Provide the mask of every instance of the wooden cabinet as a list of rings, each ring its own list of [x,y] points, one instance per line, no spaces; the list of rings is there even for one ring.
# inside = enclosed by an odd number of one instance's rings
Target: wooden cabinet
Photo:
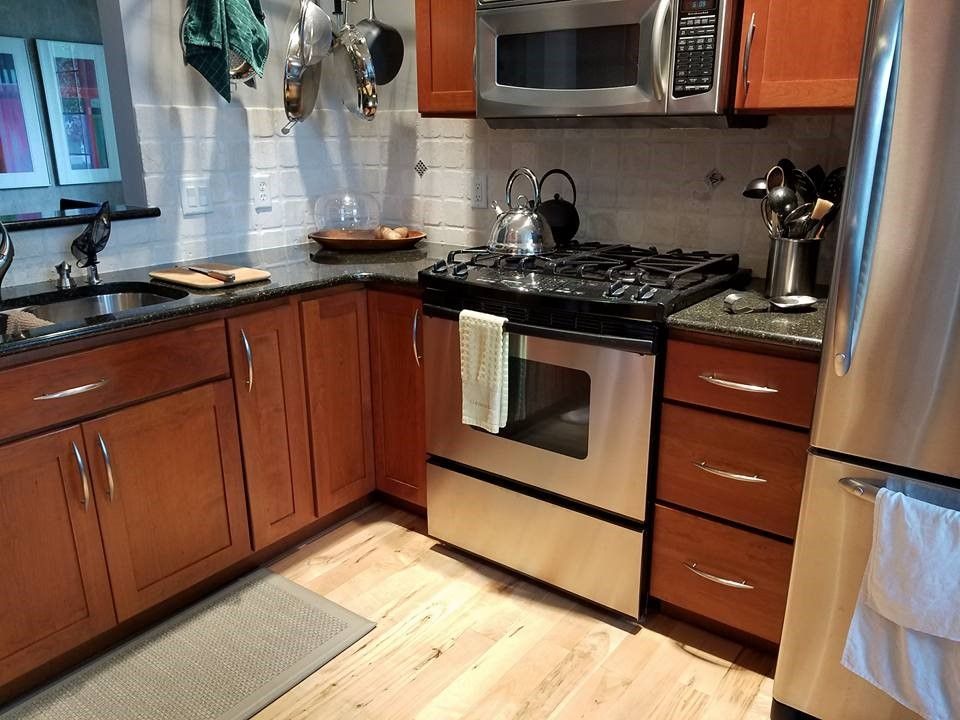
[[[426,507],[426,459],[424,378],[421,355],[422,341],[421,333],[422,303],[418,297],[390,292],[372,291],[368,293],[374,418],[376,485],[379,490],[420,506]]]
[[[425,115],[443,115],[473,117],[476,111],[474,68],[474,52],[476,41],[476,0],[416,0],[416,43],[419,111]]]
[[[307,424],[299,318],[295,305],[288,304],[230,319],[228,325],[232,366],[254,548],[259,549],[283,538],[316,518]]]
[[[192,586],[246,556],[250,548],[233,393],[230,381],[221,381],[131,407],[83,424],[83,432],[117,614],[121,621]]]
[[[768,111],[802,109],[848,109],[854,107],[860,68],[860,62],[869,4],[868,0],[808,0],[801,3],[778,0],[745,0],[744,5],[736,97],[736,109],[744,111]]]
[[[731,527],[657,504],[655,509],[651,593],[665,601],[772,643],[779,643],[785,609],[793,549],[790,544]]]
[[[318,515],[323,516],[369,494],[375,487],[369,345],[366,293],[361,290],[324,295],[301,303],[304,361]]]
[[[84,468],[83,438],[78,426],[0,447],[0,609],[0,686],[110,628],[116,621],[100,536],[100,528],[89,477]]]

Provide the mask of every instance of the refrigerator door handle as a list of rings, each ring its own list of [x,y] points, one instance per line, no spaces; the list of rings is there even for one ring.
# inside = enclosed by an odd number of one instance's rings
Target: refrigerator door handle
[[[869,280],[873,252],[877,234],[892,131],[905,0],[878,0],[871,11],[864,48],[860,86],[854,123],[851,158],[847,176],[847,187],[841,212],[838,244],[840,255],[835,281],[836,301],[833,330],[834,356],[834,370],[838,376],[846,375],[851,366]]]

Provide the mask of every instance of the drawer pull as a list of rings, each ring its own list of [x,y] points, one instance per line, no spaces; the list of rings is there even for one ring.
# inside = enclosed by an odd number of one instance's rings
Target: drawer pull
[[[248,392],[252,392],[254,379],[254,363],[252,349],[244,330],[241,330],[241,339],[247,363],[247,379],[245,383],[248,389]]]
[[[82,394],[101,388],[108,383],[108,379],[101,379],[95,382],[64,390],[40,395],[33,398],[35,401],[61,399]]]
[[[725,478],[747,483],[765,483],[768,481],[757,474],[751,475],[741,474],[723,470],[709,465],[704,461],[699,462],[693,461],[694,466],[710,474]]]
[[[700,374],[699,378],[709,383],[729,389],[752,393],[760,393],[764,394],[779,393],[778,389],[765,386],[741,383],[720,378],[712,374]]]
[[[116,488],[111,459],[108,449],[102,434],[97,434],[99,444],[104,462],[108,484],[107,490],[108,498],[112,503],[116,493]]]
[[[689,570],[698,576],[709,581],[728,587],[738,589],[751,590],[755,587],[743,580],[733,580],[721,577],[704,571],[698,568],[696,562],[684,562],[683,565]]]
[[[73,453],[81,476],[83,496],[82,505],[85,511],[88,509],[90,500],[90,485],[89,478],[86,467],[79,449],[75,442],[71,442]]]

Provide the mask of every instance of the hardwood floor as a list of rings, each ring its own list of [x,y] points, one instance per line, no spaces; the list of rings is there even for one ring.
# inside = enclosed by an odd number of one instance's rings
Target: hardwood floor
[[[426,536],[425,520],[400,510],[379,505],[318,538],[274,564],[271,569],[378,623],[375,630],[256,716],[257,720],[301,719],[430,720],[515,718],[598,719],[768,720],[774,658],[664,616],[653,617],[642,630],[614,617],[447,549]]]

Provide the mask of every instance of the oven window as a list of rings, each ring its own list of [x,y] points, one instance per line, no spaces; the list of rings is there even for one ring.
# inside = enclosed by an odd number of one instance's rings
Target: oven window
[[[640,25],[634,24],[552,31],[522,34],[503,35],[497,36],[497,85],[537,89],[582,90],[635,86],[639,82]]]
[[[508,422],[498,435],[511,440],[578,459],[586,459],[588,452],[590,405],[590,376],[584,371],[529,360],[511,355],[509,359],[509,387]]]

